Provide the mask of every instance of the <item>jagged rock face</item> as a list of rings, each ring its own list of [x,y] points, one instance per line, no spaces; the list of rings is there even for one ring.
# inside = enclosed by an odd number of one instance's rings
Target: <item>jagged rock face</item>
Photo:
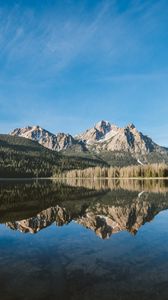
[[[85,151],[90,150],[97,153],[101,153],[103,151],[113,151],[128,152],[137,158],[140,155],[146,155],[154,151],[161,153],[164,152],[168,153],[168,151],[164,148],[159,146],[155,143],[148,137],[139,132],[133,124],[129,124],[124,128],[120,128],[115,125],[110,124],[108,121],[100,121],[92,128],[87,130],[83,133],[73,137],[69,134],[59,133],[55,135],[38,126],[29,127],[23,128],[18,128],[11,132],[11,135],[15,135],[27,138],[38,142],[45,147],[57,151],[66,150],[74,146],[78,146],[80,149],[80,151]],[[75,147],[73,150],[75,151]]]
[[[56,226],[62,226],[72,221],[72,220],[81,225],[95,232],[96,235],[103,239],[109,238],[113,234],[126,230],[135,235],[141,226],[147,222],[151,221],[157,213],[163,209],[167,208],[167,205],[162,207],[155,207],[148,199],[148,194],[144,194],[142,199],[138,196],[132,203],[124,206],[113,206],[105,205],[98,203],[93,206],[89,206],[84,210],[82,206],[80,211],[75,211],[75,208],[70,211],[66,207],[62,207],[58,205],[54,207],[49,208],[41,212],[34,217],[24,220],[5,223],[10,228],[25,233],[30,233],[34,234],[50,225],[55,222]]]
[[[75,144],[76,144],[76,142],[73,137],[69,134],[61,133],[59,133],[55,135],[44,129],[39,126],[32,126],[34,127],[29,126],[25,128],[18,128],[11,132],[10,134],[14,136],[18,136],[30,139],[34,141],[36,141],[45,147],[52,150],[60,151],[68,148]]]
[[[114,151],[123,151],[144,155],[151,152],[155,149],[156,145],[151,139],[141,133],[134,127],[127,126],[126,128],[119,128],[116,130],[116,134],[102,142],[100,145],[97,145],[97,148],[100,152],[103,148],[103,150]]]
[[[109,133],[112,129],[113,131],[112,125],[107,121],[103,121],[103,120],[99,122],[92,128],[85,131],[87,132],[85,132],[76,136],[76,137],[79,141],[80,139],[88,144],[94,144],[94,142],[98,141],[104,138],[108,132]]]
[[[53,150],[55,150],[60,151],[68,148],[71,147],[71,146],[76,144],[75,140],[74,139],[70,134],[59,133],[56,135],[57,143],[56,147],[53,148]]]
[[[9,222],[8,221],[7,226],[14,230],[17,230],[24,233],[30,233],[34,234],[41,230],[42,229],[49,226],[54,222],[55,222],[57,226],[61,226],[68,223],[71,220],[65,209],[60,207],[57,205],[56,207],[52,207],[45,210],[41,212],[34,217],[27,219],[13,222]]]
[[[138,131],[133,124],[130,124],[124,128],[120,128],[114,125],[112,125],[108,122],[102,121],[95,125],[95,127],[78,136],[80,138],[87,144],[89,148],[97,152],[106,151],[118,151],[129,152],[133,154],[139,154],[144,155],[153,151],[157,146],[152,140]]]
[[[97,204],[93,211],[92,209],[88,208],[85,213],[85,215],[77,220],[78,223],[92,230],[100,237],[104,239],[109,238],[112,234],[127,230],[128,231],[133,234],[136,234],[139,228],[146,222],[152,220],[153,216],[152,212],[152,208],[148,202],[143,202],[138,199],[129,206],[125,207],[115,206],[104,206]]]

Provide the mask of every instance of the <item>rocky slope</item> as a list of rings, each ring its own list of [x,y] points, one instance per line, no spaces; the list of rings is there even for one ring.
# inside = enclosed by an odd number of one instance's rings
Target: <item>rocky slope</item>
[[[17,128],[13,130],[10,134],[13,136],[18,136],[33,140],[33,141],[37,141],[40,144],[49,149],[59,151],[67,149],[67,148],[77,144],[77,141],[69,134],[62,133],[54,134],[53,134],[48,131],[44,129],[39,126],[27,126],[29,127],[21,128]]]
[[[115,125],[111,124],[107,121],[102,120],[93,127],[80,134],[73,137],[72,135],[63,133],[53,134],[46,130],[38,126],[29,127],[23,128],[17,128],[9,134],[24,137],[36,141],[45,147],[57,151],[63,151],[68,154],[69,153],[72,155],[78,152],[86,152],[102,156],[106,161],[110,161],[109,154],[113,156],[117,154],[121,159],[124,159],[122,153],[129,155],[129,162],[134,163],[131,158],[137,159],[142,159],[145,163],[146,161],[155,162],[160,162],[164,161],[168,162],[168,149],[167,149],[156,144],[152,139],[138,131],[134,125],[130,124],[123,128],[120,128]]]
[[[69,223],[69,217],[65,210],[57,205],[56,207],[52,207],[42,211],[34,217],[27,219],[22,220],[13,222],[9,222],[8,221],[7,226],[14,230],[17,230],[24,233],[30,233],[34,234],[41,230],[42,229],[49,226],[54,222],[55,222],[57,226],[61,226],[66,224]]]
[[[147,222],[151,221],[157,213],[158,214],[161,210],[167,209],[168,207],[167,203],[165,202],[160,203],[160,205],[156,205],[148,199],[148,193],[143,193],[142,195],[138,195],[137,198],[133,198],[131,203],[118,203],[111,205],[105,203],[99,202],[90,205],[86,207],[82,206],[76,210],[75,206],[70,209],[61,205],[61,204],[54,207],[49,208],[39,213],[35,216],[28,219],[12,222],[5,223],[10,228],[25,233],[36,233],[41,230],[45,228],[55,222],[56,226],[62,226],[69,223],[73,221],[95,232],[96,235],[103,239],[109,238],[112,234],[127,230],[132,234],[136,234],[140,227]]]
[[[129,231],[131,234],[135,234],[144,223],[148,222],[154,218],[156,214],[163,210],[168,209],[168,188],[166,183],[160,180],[148,182],[137,181],[137,185],[134,180],[124,181],[111,181],[104,186],[97,187],[88,185],[84,186],[72,185],[66,183],[51,180],[47,181],[39,180],[41,181],[27,181],[26,184],[15,181],[11,181],[7,184],[1,184],[0,203],[0,223],[5,224],[12,229],[20,231],[24,233],[36,233],[41,230],[54,223],[58,226],[62,226],[73,221],[89,229],[102,238],[106,238],[115,233],[125,230]]]
[[[129,152],[133,154],[139,154],[143,155],[147,154],[156,150],[164,151],[165,149],[159,146],[151,140],[152,139],[138,131],[134,125],[135,124],[128,124],[125,128],[120,128],[115,125],[111,125],[108,121],[102,121],[97,123],[94,127],[79,135],[76,138],[81,140],[87,144],[87,147],[95,151],[100,152],[104,150],[109,151],[122,151]]]
[[[93,144],[98,141],[99,141],[104,138],[110,132],[116,131],[114,130],[118,128],[114,125],[113,127],[108,121],[99,121],[94,127],[90,129],[87,129],[85,132],[78,135],[76,137],[77,140],[81,140],[87,144]]]

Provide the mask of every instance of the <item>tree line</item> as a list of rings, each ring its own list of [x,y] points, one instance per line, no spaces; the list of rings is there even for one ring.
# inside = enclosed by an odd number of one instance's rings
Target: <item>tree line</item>
[[[78,169],[62,172],[64,173],[54,173],[55,178],[56,177],[75,178],[147,178],[151,178],[168,177],[168,165],[163,163],[158,163],[160,164],[149,164],[142,166],[142,165],[122,167],[121,168],[117,167],[91,167],[81,170],[83,169]]]

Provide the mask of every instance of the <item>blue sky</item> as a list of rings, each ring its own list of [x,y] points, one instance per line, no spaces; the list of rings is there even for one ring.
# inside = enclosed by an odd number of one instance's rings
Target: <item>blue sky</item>
[[[108,120],[120,126],[133,122],[139,130],[150,136],[157,142],[162,145],[168,146],[168,20],[168,0],[162,0],[57,0],[19,0],[0,0],[0,133],[6,133],[16,127],[20,127],[37,124],[53,132],[67,132],[75,134],[88,128],[101,119]]]

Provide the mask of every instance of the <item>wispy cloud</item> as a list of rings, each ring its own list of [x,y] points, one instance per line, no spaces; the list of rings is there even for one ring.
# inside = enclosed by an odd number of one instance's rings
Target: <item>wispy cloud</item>
[[[40,75],[45,77],[45,74],[50,75],[56,74],[67,67],[81,53],[88,50],[87,45],[94,35],[107,10],[107,5],[103,5],[94,17],[94,21],[81,21],[79,17],[68,14],[67,19],[59,17],[56,10],[54,14],[51,12],[46,15],[42,15],[37,18],[34,11],[24,10],[23,13],[21,8],[17,6],[9,12],[1,10],[0,33],[0,49],[1,59],[4,63],[4,69],[10,69],[14,66],[15,70],[14,75],[14,79],[20,78],[23,74],[27,77],[31,77],[33,75]]]
[[[79,15],[73,15],[73,10],[69,9],[63,16],[59,15],[56,7],[53,8],[54,12],[50,10],[48,12],[37,17],[36,12],[32,9],[25,8],[24,11],[19,5],[9,10],[1,9],[0,14],[0,50],[2,70],[9,72],[10,70],[12,79],[24,78],[27,80],[52,77],[67,69],[72,67],[77,64],[84,64],[88,60],[91,67],[97,69],[102,63],[111,68],[123,64],[133,63],[133,65],[137,63],[137,55],[139,55],[139,59],[147,59],[150,49],[146,39],[150,31],[153,31],[157,25],[157,15],[159,4],[151,4],[142,16],[139,12],[146,9],[146,5],[140,1],[134,1],[130,7],[122,13],[118,13],[117,8],[117,1],[104,1],[98,5],[86,16],[86,10],[79,10]],[[1,79],[3,77],[1,71]]]

